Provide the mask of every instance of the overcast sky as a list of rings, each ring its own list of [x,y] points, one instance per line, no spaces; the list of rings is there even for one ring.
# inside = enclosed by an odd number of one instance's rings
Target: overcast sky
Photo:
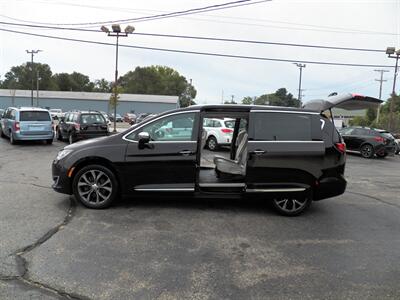
[[[400,49],[400,0],[352,1],[341,0],[329,1],[274,0],[251,5],[179,17],[143,22],[131,22],[138,33],[153,33],[187,35],[330,46],[376,49],[385,50],[389,45]],[[270,93],[281,87],[285,87],[297,97],[299,70],[293,63],[226,58],[143,50],[120,47],[119,74],[123,75],[137,66],[164,65],[175,69],[188,79],[192,79],[198,93],[196,99],[197,103],[220,103],[221,99],[230,100],[232,94],[237,102],[246,96],[258,96],[265,93]],[[70,0],[0,0],[0,22],[18,22],[73,23],[83,23],[134,18],[229,2],[229,0],[158,0],[136,1]],[[55,40],[0,31],[0,79],[13,66],[21,64],[31,59],[25,49],[39,49],[44,50],[33,58],[37,62],[49,64],[53,73],[77,71],[86,74],[93,80],[103,78],[113,80],[115,64],[115,47]],[[121,39],[121,44],[194,51],[297,60],[320,61],[363,64],[394,65],[395,60],[387,58],[385,53],[315,49],[297,47],[189,40],[132,35]],[[373,67],[351,67],[308,64],[303,71],[304,101],[324,97],[333,92],[354,92],[378,97],[379,84],[375,79],[380,77]],[[0,24],[0,28],[103,42],[115,42],[103,32],[85,32],[27,28]],[[393,68],[385,68],[391,71],[383,75],[388,81],[383,84],[383,99],[387,98],[391,92],[393,81]],[[98,24],[90,29],[100,29]],[[397,93],[400,88],[400,80],[398,80]]]

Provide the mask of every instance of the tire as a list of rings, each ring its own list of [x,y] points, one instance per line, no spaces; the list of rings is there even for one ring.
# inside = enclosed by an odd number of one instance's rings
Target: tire
[[[75,176],[73,182],[73,191],[75,198],[85,206],[89,208],[98,209],[109,207],[116,198],[118,194],[118,183],[116,178],[112,171],[101,165],[89,165],[79,170]]]
[[[58,128],[57,127],[56,134],[57,140],[62,141],[63,141],[63,136],[62,138],[61,130]]]
[[[9,140],[11,145],[15,145],[17,143],[15,139],[14,138],[13,134],[10,130],[10,135]]]
[[[6,138],[6,136],[3,131],[1,127],[0,130],[0,135],[2,138]]]
[[[373,146],[369,144],[366,144],[361,147],[360,152],[362,157],[367,158],[369,159],[373,157],[375,153]]]
[[[312,198],[310,194],[290,194],[283,196],[277,197],[272,200],[273,205],[276,211],[280,214],[286,216],[297,216],[301,214],[309,208],[312,202]]]
[[[219,146],[217,140],[214,136],[212,136],[207,139],[206,145],[209,150],[214,151],[218,150]]]
[[[48,139],[47,141],[46,139],[46,144],[51,145],[53,143],[53,139]]]
[[[73,144],[76,140],[73,136],[73,135],[71,132],[68,137],[69,144]]]
[[[378,158],[384,158],[389,154],[385,153],[378,153],[376,154]]]

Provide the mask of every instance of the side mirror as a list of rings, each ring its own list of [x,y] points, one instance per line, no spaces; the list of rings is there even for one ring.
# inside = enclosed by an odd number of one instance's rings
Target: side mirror
[[[150,141],[150,134],[147,132],[140,132],[138,135],[139,150],[140,149],[142,149],[146,147]]]

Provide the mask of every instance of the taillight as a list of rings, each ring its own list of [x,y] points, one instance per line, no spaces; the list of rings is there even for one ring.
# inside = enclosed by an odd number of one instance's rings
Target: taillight
[[[80,124],[75,123],[74,126],[74,127],[78,132],[80,129]]]
[[[339,149],[339,152],[344,153],[346,152],[346,144],[342,142],[343,143],[335,143],[335,146],[338,151]]]
[[[19,122],[15,122],[14,125],[14,131],[18,132],[19,130],[20,132],[20,123]]]
[[[231,133],[234,131],[231,129],[223,128],[220,130],[224,133]]]
[[[374,140],[378,142],[383,142],[381,143],[385,142],[385,139],[383,137],[377,136],[373,138],[375,139]]]

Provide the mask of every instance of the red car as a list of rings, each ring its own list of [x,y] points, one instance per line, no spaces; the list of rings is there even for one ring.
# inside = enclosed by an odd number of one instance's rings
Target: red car
[[[133,113],[126,113],[123,118],[124,122],[126,122],[130,124],[131,124],[131,125],[136,123],[137,116]]]

